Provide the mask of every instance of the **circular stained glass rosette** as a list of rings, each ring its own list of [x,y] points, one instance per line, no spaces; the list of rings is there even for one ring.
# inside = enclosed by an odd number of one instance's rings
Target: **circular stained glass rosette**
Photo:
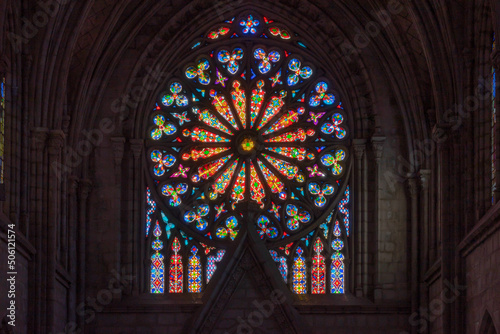
[[[211,41],[247,27],[247,34],[231,40],[226,39],[217,44],[203,44],[185,65],[181,66],[158,99],[157,105],[152,114],[148,136],[148,164],[151,188],[156,190],[156,198],[163,199],[160,204],[172,220],[181,228],[202,238],[222,242],[234,242],[250,224],[254,224],[259,236],[269,242],[296,238],[330,212],[341,196],[340,192],[349,166],[348,142],[349,134],[344,110],[329,82],[318,78],[317,70],[307,61],[309,56],[292,44],[287,45],[289,37],[280,41],[258,38],[252,35],[252,26],[258,34],[264,27],[237,21],[212,30],[208,37]],[[269,37],[279,36],[276,29]]]

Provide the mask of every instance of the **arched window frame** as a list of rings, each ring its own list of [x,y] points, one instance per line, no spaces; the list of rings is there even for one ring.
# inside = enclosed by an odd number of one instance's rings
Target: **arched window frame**
[[[325,292],[331,291],[331,288],[329,286],[331,270],[330,264],[331,262],[331,258],[333,255],[332,251],[325,252],[326,266],[326,272],[327,274],[325,278],[327,287]],[[289,261],[278,260],[279,264],[278,265],[278,270],[283,273],[286,267],[286,270],[289,277],[291,271],[293,267],[293,263],[289,263]],[[180,233],[182,238],[186,239],[186,247],[192,243],[199,241],[194,236],[180,232],[172,232],[175,233]],[[168,96],[173,96],[177,94],[181,95],[185,95],[186,91],[179,90],[178,92],[172,90],[172,86],[168,83],[167,87],[171,86],[170,93],[168,90],[161,94],[163,97]],[[331,235],[333,230],[333,226],[329,227],[330,232],[326,232],[326,236],[324,242],[327,248],[331,249],[330,242],[331,244],[331,240],[325,240],[328,239],[332,239]],[[311,232],[305,235],[304,235],[302,239],[310,239],[312,235],[319,235],[320,228],[318,223],[318,226]],[[221,27],[227,26],[223,24],[221,26],[219,23],[218,27],[214,27],[208,34],[209,37],[211,33],[215,34],[221,34]],[[159,208],[156,209],[161,213],[163,222],[168,226],[169,222],[168,216],[162,212],[164,211],[159,211]],[[337,189],[343,193],[348,189],[348,183],[347,181],[342,184],[342,186]],[[310,279],[311,274],[310,269],[307,274],[307,280],[308,290],[311,291],[311,277]],[[193,45],[192,49],[196,49],[203,46],[203,41],[197,40]],[[344,167],[347,172],[345,174],[345,179],[348,180],[350,172],[350,165],[346,163]],[[295,42],[297,47],[297,45],[305,49],[308,47],[301,41],[297,38]],[[349,233],[349,224],[344,229],[343,238],[347,237]],[[198,57],[196,61],[192,63],[191,67],[194,67],[196,71],[197,62],[199,65],[200,57]],[[223,226],[227,231],[227,235],[231,236],[232,229],[228,226]],[[203,267],[206,268],[203,264],[208,265],[208,260],[210,257],[209,255],[206,259],[201,261]],[[180,120],[184,116],[183,113],[177,113],[176,118]],[[279,24],[275,24],[280,29],[282,29],[277,31],[284,31],[286,28]],[[182,196],[175,197],[171,194],[169,200],[176,200]],[[345,255],[343,255],[344,259],[344,269],[346,265],[348,257]],[[152,224],[151,219],[148,214],[147,220],[148,224]],[[172,100],[172,104],[177,104],[178,102],[174,97]],[[307,262],[311,262],[313,257],[309,256],[307,258]],[[332,213],[330,215],[330,217],[333,213],[333,211],[338,211],[335,204],[335,208],[331,209]],[[328,224],[333,224],[331,217],[329,223],[323,223],[323,225]],[[154,124],[158,126],[157,120],[152,119]],[[182,105],[184,97],[181,97],[179,101]],[[177,189],[170,194],[177,193],[181,195]],[[155,186],[150,181],[148,184],[150,187]],[[315,79],[317,82],[323,79],[319,77]],[[324,220],[329,217],[325,214],[322,219]],[[274,247],[275,251],[283,247]],[[312,243],[306,247],[307,248],[312,248]],[[148,156],[151,152],[149,151],[145,153]],[[212,258],[215,256],[211,253],[210,253]],[[198,74],[198,80],[200,79],[199,72]],[[192,78],[197,78],[194,74]],[[157,104],[156,109],[160,109]],[[283,256],[279,256],[279,258],[283,259]],[[310,240],[305,241],[309,244]],[[208,278],[208,273],[206,273],[206,277]],[[161,103],[166,101],[158,101]],[[156,162],[158,162],[162,159],[158,160],[158,158]],[[349,222],[349,218],[347,218],[347,222]],[[165,256],[165,260],[169,257]],[[340,197],[337,201],[340,202]],[[290,281],[287,276],[287,281]],[[265,20],[267,24],[267,19],[265,19]],[[281,36],[279,33],[277,36]],[[336,91],[334,95],[337,95]],[[242,165],[238,165],[238,169],[239,167]],[[274,251],[271,248],[270,251]],[[309,254],[313,254],[310,251]],[[186,259],[183,261],[186,263]],[[310,264],[308,268],[311,268]],[[154,130],[148,130],[151,131],[156,131]],[[217,255],[219,251],[218,249]],[[213,97],[216,98],[216,96]],[[248,179],[247,182],[248,185]],[[158,200],[158,198],[155,199]],[[348,210],[347,213],[348,216]],[[345,223],[345,217],[344,220]],[[167,123],[162,123],[165,124]],[[194,237],[194,241],[193,238]]]

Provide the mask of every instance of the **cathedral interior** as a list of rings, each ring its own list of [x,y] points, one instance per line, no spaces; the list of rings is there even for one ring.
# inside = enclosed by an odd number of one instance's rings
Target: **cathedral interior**
[[[500,33],[500,2],[496,0],[193,0],[0,0],[0,333],[39,334],[86,333],[180,333],[489,334],[500,333],[500,159],[500,125],[497,121],[497,73],[500,69],[500,53],[494,37]]]

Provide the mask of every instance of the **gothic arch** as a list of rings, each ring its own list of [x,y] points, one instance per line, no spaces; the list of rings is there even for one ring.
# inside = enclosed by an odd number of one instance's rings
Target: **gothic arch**
[[[496,334],[498,333],[496,329],[495,330],[495,325],[489,312],[486,310],[481,322],[481,324],[479,328],[478,334]]]

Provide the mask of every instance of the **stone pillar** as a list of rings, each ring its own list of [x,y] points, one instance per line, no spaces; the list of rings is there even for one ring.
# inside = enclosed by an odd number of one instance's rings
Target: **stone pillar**
[[[79,306],[85,304],[85,295],[86,287],[85,283],[86,279],[86,241],[87,205],[89,193],[90,193],[92,184],[90,180],[85,179],[79,182],[78,221],[78,271],[78,282],[77,280],[78,291],[77,298]],[[85,315],[84,310],[77,308],[77,314],[79,315],[78,322],[78,327],[83,333],[85,324]]]
[[[67,210],[68,214],[67,219],[69,223],[68,226],[68,237],[70,241],[68,245],[67,255],[68,259],[68,267],[67,269],[72,280],[69,293],[68,311],[69,317],[68,322],[72,322],[76,323],[76,310],[77,298],[76,296],[78,287],[77,286],[78,275],[77,266],[78,261],[77,246],[77,241],[79,237],[77,227],[78,216],[77,215],[78,210],[77,191],[79,182],[76,176],[72,175],[68,177],[68,189]]]
[[[364,245],[366,245],[367,241],[364,237],[367,226],[363,224],[367,222],[363,218],[363,213],[366,208],[363,201],[363,192],[367,190],[367,186],[363,181],[363,160],[365,156],[366,144],[366,139],[354,139],[353,144],[355,160],[354,169],[353,186],[353,206],[354,226],[352,236],[351,236],[354,240],[353,244],[355,249],[353,253],[354,255],[354,269],[352,272],[356,273],[355,282],[355,293],[357,297],[363,296],[363,290],[365,281],[364,276],[367,275],[364,249]]]
[[[418,312],[419,302],[419,251],[421,248],[419,234],[418,196],[419,190],[418,179],[412,174],[407,180],[410,197],[410,220],[411,230],[410,234],[411,244],[411,278],[410,282],[411,292],[411,310],[412,314]],[[412,325],[412,334],[417,334],[417,327]]]
[[[429,261],[430,235],[431,232],[429,216],[430,211],[429,208],[429,181],[431,177],[431,169],[422,169],[419,174],[420,177],[421,193],[420,197],[421,201],[420,210],[422,219],[421,219],[423,228],[422,239],[421,237],[422,243],[423,251],[420,263],[422,270],[427,270],[430,264]]]
[[[424,280],[424,274],[429,269],[430,263],[429,259],[430,255],[429,249],[430,247],[430,235],[432,232],[429,216],[430,212],[429,207],[429,181],[431,177],[431,170],[427,169],[422,169],[420,172],[420,184],[421,188],[420,201],[420,210],[421,218],[420,220],[423,227],[423,231],[421,239],[420,268],[420,290],[419,294],[420,298],[420,306],[427,306],[429,302],[429,291],[427,283]],[[428,328],[424,333],[430,333]]]
[[[55,305],[57,296],[56,285],[56,276],[57,254],[58,240],[57,236],[60,225],[60,193],[61,175],[51,166],[56,166],[60,164],[61,155],[61,151],[65,141],[65,136],[62,130],[54,130],[50,132],[48,145],[49,163],[49,173],[48,184],[49,188],[48,199],[48,213],[47,236],[47,306],[44,313],[47,315],[47,323],[46,330],[48,334],[56,331],[55,324]],[[64,318],[63,322],[67,321]]]
[[[116,190],[113,202],[115,203],[114,207],[116,211],[115,214],[116,219],[112,225],[112,230],[116,231],[114,236],[116,239],[116,248],[114,254],[114,264],[107,263],[113,268],[116,268],[119,273],[121,270],[121,253],[122,249],[121,245],[122,239],[122,225],[121,223],[123,203],[125,198],[122,193],[122,164],[125,147],[125,138],[121,137],[113,137],[111,140],[113,153],[115,174],[115,186]]]
[[[374,285],[374,299],[382,299],[382,288],[380,284],[378,264],[379,244],[379,231],[380,225],[379,218],[379,189],[380,167],[380,163],[383,153],[383,148],[386,138],[381,136],[372,136],[371,141],[375,163],[374,187],[373,206],[373,228],[370,230],[373,231],[372,238],[369,243],[373,245],[373,249],[371,263],[373,264],[371,270],[372,281]]]
[[[129,238],[127,238],[129,246],[129,261],[132,265],[132,271],[137,278],[137,279],[132,282],[132,293],[137,296],[140,292],[140,282],[144,282],[144,272],[141,260],[145,251],[144,244],[141,240],[144,240],[143,236],[144,230],[141,222],[143,222],[141,208],[142,208],[141,203],[144,201],[145,191],[143,184],[142,153],[144,143],[142,139],[130,139],[130,146],[133,156],[133,162],[131,166],[132,170],[133,182],[130,182],[130,186],[134,186],[130,191],[131,197],[130,214],[129,216],[131,219],[128,225],[129,227],[128,232]]]
[[[496,160],[494,161],[496,170],[495,176],[496,184],[496,188],[492,195],[493,195],[493,203],[496,203],[500,198],[500,123],[500,104],[497,102],[499,101],[498,94],[496,94],[495,104],[496,110],[496,115],[497,121],[495,128],[491,130],[495,132],[495,143],[494,143],[496,151]],[[500,56],[499,47],[497,41],[497,46],[495,50],[491,53],[491,61],[492,65],[495,69],[497,74],[497,79],[500,72]],[[499,88],[497,83],[496,88],[497,92],[491,92],[494,93],[498,93]],[[497,81],[498,84],[498,78]]]
[[[121,185],[122,159],[123,161],[124,150],[125,138],[121,137],[115,137],[111,138],[113,154],[115,171],[115,177],[116,175],[115,181],[117,185]]]
[[[45,266],[45,253],[43,249],[44,241],[44,206],[43,200],[44,184],[44,169],[43,163],[48,134],[48,129],[44,128],[35,128],[32,133],[31,144],[31,155],[32,159],[31,174],[31,221],[34,229],[31,240],[36,249],[35,260],[33,265],[30,269],[30,290],[33,291],[33,302],[29,306],[30,313],[34,316],[30,329],[34,332],[44,327],[45,321],[43,309],[45,309],[45,298],[46,278],[44,270]]]

